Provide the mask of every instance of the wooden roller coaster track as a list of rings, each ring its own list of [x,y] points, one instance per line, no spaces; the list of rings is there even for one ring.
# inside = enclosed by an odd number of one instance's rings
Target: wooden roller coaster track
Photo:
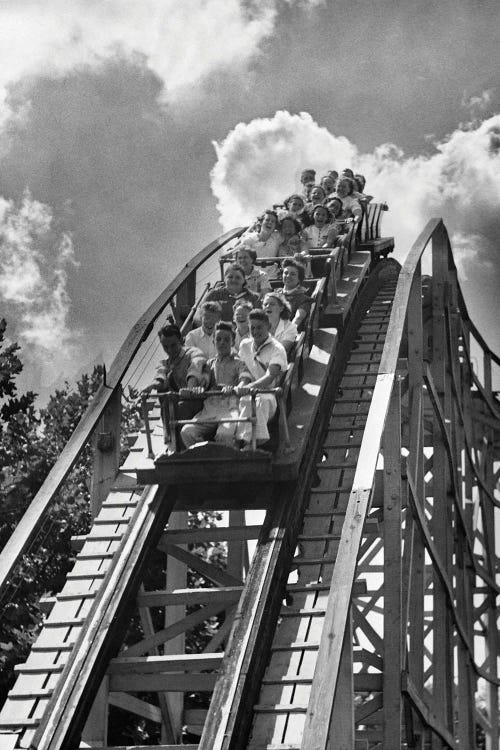
[[[94,520],[88,536],[74,541],[79,554],[62,590],[44,604],[49,614],[0,714],[1,750],[108,748],[107,725],[110,705],[159,727],[163,750],[181,746],[201,750],[328,750],[398,748],[498,748],[498,593],[495,530],[500,502],[494,490],[498,479],[500,406],[493,389],[492,369],[500,364],[468,317],[443,221],[433,218],[418,237],[400,273],[392,260],[371,264],[370,249],[391,247],[389,239],[371,237],[338,266],[334,300],[324,298],[311,334],[313,343],[294,394],[292,433],[302,448],[296,479],[275,482],[268,492],[260,492],[258,483],[245,492],[229,479],[223,495],[216,488],[145,482],[158,476],[141,431],[123,465],[118,467],[120,396],[124,375],[160,315],[168,308],[175,317],[194,305],[203,281],[195,273],[243,231],[229,232],[197,255],[136,324],[113,364],[104,384],[0,558],[0,594],[42,521],[44,512],[89,439],[102,430],[115,431],[114,451],[96,451],[93,492]],[[149,591],[142,583],[149,563],[159,549],[166,562],[165,589]],[[218,615],[219,623],[202,651],[186,653],[186,634]],[[188,511],[227,510],[227,526],[189,528]],[[197,557],[190,545],[227,541],[227,567]],[[121,646],[134,601],[143,634]],[[153,448],[159,453],[163,444],[157,409],[151,416]],[[247,508],[265,510],[264,521],[248,518]],[[187,586],[188,569],[206,582]],[[478,374],[472,363],[480,354],[484,370]],[[187,695],[197,696],[199,708],[183,699]],[[431,269],[430,277],[422,277],[422,261]],[[247,550],[252,539],[255,550],[250,562]]]

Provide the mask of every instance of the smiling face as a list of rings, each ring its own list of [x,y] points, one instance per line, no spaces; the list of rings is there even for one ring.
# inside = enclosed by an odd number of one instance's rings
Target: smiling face
[[[250,331],[251,335],[254,340],[255,344],[258,346],[265,342],[268,337],[270,329],[270,325],[269,321],[259,320],[250,320]]]
[[[250,311],[248,308],[240,306],[235,308],[233,319],[239,331],[248,331],[248,318]]]
[[[314,203],[321,203],[325,198],[325,192],[323,188],[319,186],[315,186],[311,191],[310,196],[310,200]]]
[[[290,290],[295,288],[300,285],[300,280],[299,273],[298,269],[293,266],[287,266],[284,266],[282,276],[285,289]]]
[[[237,262],[243,267],[246,275],[252,272],[253,265],[251,256],[247,250],[241,250],[237,252],[236,257]]]
[[[262,225],[262,229],[267,232],[273,232],[276,227],[276,218],[273,214],[269,213],[265,213],[263,218]]]
[[[349,195],[350,186],[347,180],[342,179],[337,183],[337,187],[336,191],[339,197],[343,198]]]
[[[235,269],[229,268],[226,272],[224,277],[225,281],[225,285],[227,289],[230,294],[239,294],[243,289],[245,278],[241,271]]]
[[[209,310],[205,310],[202,314],[201,321],[202,327],[205,333],[211,334],[214,329],[215,325],[218,321],[220,319],[220,315],[216,313]]]
[[[322,207],[319,207],[315,209],[313,216],[314,224],[319,228],[325,226],[328,220],[328,213],[326,209]]]
[[[231,349],[233,344],[233,336],[231,332],[226,330],[217,330],[214,338],[216,350],[219,356],[227,356],[231,353]]]
[[[335,181],[332,177],[328,176],[324,176],[321,181],[321,184],[327,194],[329,194],[334,191],[335,187]]]
[[[265,295],[263,302],[263,308],[266,313],[269,317],[272,322],[277,322],[279,319],[282,311],[282,307],[276,297],[271,295]]]

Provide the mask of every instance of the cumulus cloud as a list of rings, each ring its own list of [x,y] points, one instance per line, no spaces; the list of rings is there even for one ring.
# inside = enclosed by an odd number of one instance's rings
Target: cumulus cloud
[[[465,267],[473,256],[492,264],[496,252],[495,247],[500,230],[500,115],[496,115],[469,129],[458,129],[441,142],[435,144],[434,154],[427,156],[406,157],[403,151],[393,144],[383,144],[370,153],[360,153],[355,144],[320,127],[308,113],[293,114],[281,110],[270,118],[261,118],[237,125],[221,143],[215,143],[217,161],[210,176],[224,230],[249,221],[264,208],[281,199],[298,187],[300,170],[306,166],[315,168],[319,177],[331,168],[339,170],[349,166],[367,177],[367,192],[389,203],[390,211],[384,218],[384,232],[396,237],[396,257],[403,259],[420,231],[431,216],[442,216],[459,244],[458,260]]]
[[[37,201],[26,191],[19,205],[12,201],[2,200],[0,204],[0,296],[2,300],[2,314],[9,319],[9,335],[25,345],[24,360],[37,363],[37,370],[42,380],[53,379],[76,353],[78,333],[70,330],[68,326],[68,315],[71,303],[67,288],[67,268],[75,263],[71,238],[66,234],[60,235],[55,227],[52,213],[49,207]],[[42,362],[45,370],[39,370]]]
[[[172,96],[221,66],[243,67],[258,50],[260,42],[272,33],[277,12],[273,1],[249,4],[236,0],[145,0],[139,3],[135,0],[47,0],[43,3],[6,0],[0,6],[0,100],[5,100],[8,85],[22,77],[38,74],[42,68],[47,75],[63,74],[81,65],[96,64],[118,51],[143,54],[150,68],[164,81],[166,91]]]

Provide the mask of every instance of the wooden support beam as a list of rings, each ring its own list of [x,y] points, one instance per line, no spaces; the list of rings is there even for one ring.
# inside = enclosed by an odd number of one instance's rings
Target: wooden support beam
[[[402,741],[401,731],[402,705],[400,678],[402,670],[402,654],[401,633],[403,628],[402,615],[402,497],[401,470],[401,419],[400,386],[396,383],[392,393],[383,441],[384,473],[384,581],[383,589],[384,603],[384,630],[383,634],[384,652],[383,693],[383,741],[385,747],[400,748]]]
[[[97,516],[108,493],[115,481],[119,466],[120,451],[121,417],[121,399],[122,391],[121,387],[117,387],[114,391],[105,408],[92,437],[92,444],[94,453],[91,479],[90,500],[90,511],[93,519]]]

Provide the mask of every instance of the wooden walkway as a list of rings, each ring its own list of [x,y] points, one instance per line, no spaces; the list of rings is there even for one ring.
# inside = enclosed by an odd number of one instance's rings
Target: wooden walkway
[[[305,719],[323,626],[331,579],[360,446],[389,320],[395,286],[394,282],[385,284],[362,322],[339,389],[324,442],[321,458],[316,465],[317,481],[310,494],[303,525],[297,540],[297,552],[286,592],[286,602],[282,607],[258,701],[254,708],[254,722],[248,746],[249,750],[262,750],[272,747],[300,748]],[[366,525],[365,534],[377,533],[377,523]],[[359,679],[357,689],[364,689]]]

